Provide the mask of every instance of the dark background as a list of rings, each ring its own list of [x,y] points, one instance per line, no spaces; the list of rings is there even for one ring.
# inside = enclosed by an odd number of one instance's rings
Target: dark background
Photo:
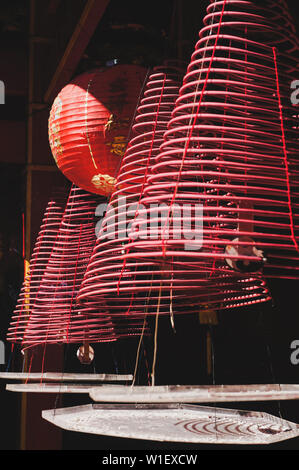
[[[54,95],[47,101],[43,98],[86,3],[82,0],[50,0],[34,2],[35,19],[34,64],[30,66],[29,42],[30,2],[23,0],[1,1],[0,10],[0,78],[6,85],[6,104],[0,106],[0,209],[0,339],[4,341],[11,313],[15,304],[23,276],[23,215],[31,214],[29,249],[33,245],[49,195],[54,185],[68,187],[67,183],[54,166],[47,139],[47,118]],[[206,371],[205,328],[196,316],[176,319],[176,333],[174,336],[167,319],[160,319],[156,384],[179,383],[183,384],[234,383],[299,383],[299,367],[290,363],[291,342],[299,337],[298,283],[278,280],[270,284],[274,304],[220,313],[218,326],[211,329],[214,352],[214,376],[209,376]],[[180,56],[188,62],[200,29],[207,2],[196,0],[154,0],[150,2],[111,0],[74,69],[72,76],[94,67],[103,66],[107,61],[115,58],[124,63],[137,63],[147,67],[161,63],[163,58]],[[213,446],[188,445],[127,440],[59,431],[41,419],[39,410],[58,406],[69,406],[90,402],[81,396],[65,396],[59,400],[56,396],[41,397],[29,395],[27,413],[27,449],[195,449],[202,450]],[[95,364],[87,370],[74,359],[75,347],[69,345],[63,352],[63,366],[67,371],[130,372],[134,369],[137,340],[124,340],[115,345],[97,345]],[[5,390],[5,384],[0,382],[0,414],[1,420],[0,449],[18,449],[20,445],[21,396]],[[295,402],[231,404],[227,407],[265,411],[299,423],[299,404]],[[145,342],[138,377],[140,383],[147,383],[148,370],[145,359],[145,353],[149,362],[152,354],[152,340],[148,338]],[[21,366],[20,356],[12,355],[6,344],[6,365],[0,365],[0,370],[6,370],[10,361],[10,370]],[[274,449],[299,449],[299,438],[270,446]],[[288,4],[298,30],[299,7],[298,0],[288,0]],[[31,187],[33,198],[28,199],[28,183]],[[48,366],[54,370],[60,369],[54,362]],[[33,95],[29,96],[30,87],[34,89]],[[29,121],[32,125],[31,132],[28,128]]]

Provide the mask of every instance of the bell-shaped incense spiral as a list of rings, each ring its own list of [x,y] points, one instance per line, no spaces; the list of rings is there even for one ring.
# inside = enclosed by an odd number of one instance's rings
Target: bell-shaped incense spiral
[[[200,270],[193,270],[193,263],[175,258],[155,258],[156,253],[162,252],[164,241],[161,236],[163,229],[163,221],[167,215],[173,188],[173,178],[165,179],[165,186],[151,198],[143,198],[151,189],[151,181],[156,175],[152,173],[160,157],[160,147],[164,145],[165,137],[170,131],[173,120],[179,115],[186,120],[185,111],[176,113],[171,109],[168,91],[169,81],[154,75],[149,80],[144,97],[141,102],[133,129],[138,135],[131,140],[121,166],[111,204],[104,219],[106,230],[102,230],[88,267],[79,295],[81,301],[88,299],[96,302],[104,296],[110,309],[114,308],[117,314],[120,305],[126,308],[131,315],[157,313],[157,305],[160,313],[169,313],[175,304],[175,313],[186,313],[195,311],[199,305],[220,305],[224,308],[231,306],[249,304],[254,301],[263,301],[269,299],[264,281],[251,276],[225,272],[229,269],[220,270],[220,281],[215,282],[211,274],[213,261],[200,263]],[[178,225],[187,221],[187,237],[191,234],[195,216],[199,223],[201,216],[193,202],[199,201],[199,196],[196,191],[189,207],[184,207],[184,194],[176,211],[173,234],[178,235]],[[176,103],[175,111],[182,96],[178,97],[178,81],[174,97],[173,83],[171,88],[172,107]],[[127,226],[119,215],[129,214],[132,227],[127,234]],[[211,199],[217,190],[212,183],[207,193]],[[190,247],[191,240],[181,237],[178,242]],[[196,187],[197,178],[190,178],[190,185]],[[149,98],[155,99],[154,111],[150,106]],[[140,172],[135,171],[136,160],[140,162]],[[171,148],[176,152],[176,141]],[[128,212],[128,206],[135,202],[135,207],[131,206]],[[115,239],[115,233],[123,235]],[[189,224],[190,216],[193,221]],[[144,214],[147,218],[144,223]]]

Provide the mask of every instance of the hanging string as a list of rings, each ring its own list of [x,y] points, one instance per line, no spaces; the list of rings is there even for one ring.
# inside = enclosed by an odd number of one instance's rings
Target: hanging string
[[[80,251],[80,246],[82,234],[82,228],[83,224],[80,224],[80,228],[77,253],[75,268],[75,271],[73,283],[72,292],[70,303],[67,327],[66,338],[66,342],[68,342],[69,334],[69,326],[70,328],[72,310],[76,284],[78,270],[78,266]]]
[[[161,104],[164,92],[166,80],[166,73],[164,76],[158,103],[155,121],[153,128],[151,142],[149,152],[148,152],[146,165],[143,179],[140,191],[139,192],[139,197],[136,210],[134,215],[133,224],[136,220],[137,215],[138,217],[138,212],[145,185],[149,171],[150,167],[150,162],[151,160],[156,133]],[[126,257],[123,261],[123,263],[118,282],[117,287],[117,292],[119,296],[120,283],[123,275],[126,264]],[[130,253],[129,252],[129,248],[127,246],[126,250],[126,254]],[[129,244],[132,240],[130,237],[128,242]]]
[[[45,356],[46,352],[48,335],[49,335],[50,325],[52,314],[51,314],[48,319],[47,327],[46,336],[45,340],[43,344],[44,350],[43,348],[42,369],[41,368],[42,373],[40,383],[42,383],[43,376],[44,370]],[[63,226],[63,220],[68,208],[68,204],[71,196],[72,190],[72,189],[71,189],[69,193],[68,199],[66,204],[57,235],[56,240],[53,246],[51,255],[49,259],[48,264],[50,263],[50,260],[55,248],[56,244],[57,240],[58,242],[60,232]],[[58,287],[58,283],[56,283],[55,289],[53,293],[52,299],[52,303],[56,297],[56,295]],[[62,265],[60,264],[58,276],[59,279],[61,275],[61,273]],[[43,278],[45,278],[47,269],[46,267]],[[67,238],[71,237],[70,236],[70,233],[69,231]],[[76,186],[73,183],[72,188]],[[72,199],[72,204],[73,206],[74,202]],[[78,253],[77,256],[78,257]],[[77,259],[78,262],[78,258]]]
[[[176,333],[175,325],[174,321],[173,302],[173,258],[172,256],[171,269],[171,276],[170,295],[170,301],[169,305],[170,313],[170,321],[172,328],[173,332]]]
[[[154,341],[154,347],[153,360],[151,378],[153,387],[155,384],[155,373],[157,354],[157,343],[158,327],[158,323],[160,308],[161,296],[162,286],[162,282],[161,280],[160,285],[158,301],[157,310],[155,318],[155,322]]]
[[[10,367],[12,360],[14,352],[14,344],[12,344],[11,347],[11,349],[8,362],[6,369],[6,371],[7,373],[10,369]]]
[[[28,383],[30,374],[31,372],[33,360],[34,353],[31,349],[31,355],[28,371],[26,372],[28,372],[25,383],[26,384]]]
[[[265,330],[264,317],[263,311],[261,309],[260,311],[261,323],[263,327],[263,333],[265,344],[268,361],[269,369],[271,380],[273,384],[277,384],[275,371],[274,370],[274,364],[272,356],[271,349]],[[281,419],[283,419],[281,409],[281,402],[282,401],[278,400],[277,401],[278,412]],[[281,390],[280,384],[280,382],[278,385]]]
[[[131,385],[133,388],[135,384],[137,371],[139,363],[140,351],[141,346],[144,335],[145,328],[146,324],[146,321],[147,317],[145,316],[142,330],[139,341],[136,355],[135,370],[134,368],[133,380]]]
[[[145,364],[147,372],[147,378],[148,384],[150,387],[151,380],[149,367],[149,363],[146,350],[145,345],[143,342],[143,352]]]
[[[59,399],[60,397],[60,400],[62,396],[61,393],[61,388],[63,384],[63,380],[65,371],[65,365],[68,353],[69,348],[69,344],[67,342],[65,349],[64,357],[63,362],[63,368],[61,376],[59,383],[59,390],[56,395],[54,405],[54,415],[55,415]]]
[[[151,295],[152,289],[153,273],[150,286],[147,297],[146,296],[145,306],[144,321],[142,331],[141,333],[139,342],[136,355],[136,359],[134,375],[132,385],[133,386],[135,382],[135,376],[137,372],[138,365],[139,359],[140,350],[144,335],[147,317],[148,312],[149,302]],[[145,355],[145,351],[144,349],[144,353]]]
[[[290,225],[291,237],[297,252],[299,252],[299,247],[296,240],[295,236],[293,216],[291,196],[290,179],[288,164],[288,160],[285,135],[283,115],[283,109],[281,99],[278,69],[276,47],[272,47],[273,53],[275,69],[276,81],[277,91],[277,95],[279,110],[281,131],[282,137],[282,145],[283,149],[284,161],[286,175],[286,179],[288,200],[288,204],[290,221]]]
[[[30,301],[30,288],[32,277],[34,272],[35,264],[33,266],[29,266],[29,275],[30,276],[26,275],[26,271],[25,269],[24,276],[24,282],[25,294],[22,302],[22,306],[19,310],[16,327],[15,330],[15,335],[14,342],[18,341],[17,340],[17,333],[22,314],[24,308],[24,304],[26,304],[26,299]],[[38,259],[39,254],[44,235],[45,235],[46,231],[44,230],[41,237],[37,252],[36,259]],[[46,221],[45,219],[44,225],[47,225],[49,214],[50,216],[50,212],[51,211],[47,210]],[[27,325],[29,321],[31,314],[31,310],[30,310],[28,315],[27,316]],[[33,301],[35,301],[37,295],[37,291],[35,297]],[[23,339],[26,331],[26,327],[24,332]],[[25,265],[25,259],[24,261],[24,267]]]
[[[181,164],[179,170],[175,188],[174,189],[173,196],[171,200],[170,206],[165,224],[162,233],[162,252],[164,257],[166,254],[165,233],[167,228],[170,221],[170,214],[174,215],[173,214],[173,205],[177,195],[180,180],[186,157],[197,120],[206,88],[209,80],[210,73],[214,59],[218,42],[220,35],[221,26],[227,0],[224,0],[223,3],[222,10],[218,26],[216,38],[214,43],[213,50],[210,61],[208,70],[206,74],[205,80],[197,108],[189,134],[187,140],[182,158]]]
[[[215,358],[214,341],[214,337],[212,328],[211,323],[211,319],[208,325],[211,340],[212,360],[212,383],[214,387],[216,383],[215,370]],[[214,420],[215,432],[215,436],[216,440],[218,439],[217,430],[217,405],[214,401]]]

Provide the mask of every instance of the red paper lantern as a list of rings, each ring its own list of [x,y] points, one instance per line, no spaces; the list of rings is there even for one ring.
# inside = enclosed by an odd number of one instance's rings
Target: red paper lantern
[[[125,150],[130,127],[146,72],[145,68],[133,65],[118,65],[113,67],[90,71],[79,76],[61,90],[54,102],[49,116],[49,142],[56,164],[65,176],[76,185],[88,191],[106,196],[110,194],[113,188],[116,174],[120,160]]]

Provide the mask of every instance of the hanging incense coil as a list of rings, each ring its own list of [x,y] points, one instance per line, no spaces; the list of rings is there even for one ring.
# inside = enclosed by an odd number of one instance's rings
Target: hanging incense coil
[[[128,244],[125,259],[132,264],[136,259],[143,260],[144,271],[136,274],[136,286],[141,290],[146,288],[143,278],[147,270],[151,271],[151,288],[159,302],[159,310],[164,300],[176,301],[176,311],[185,311],[184,297],[200,306],[206,303],[221,308],[242,305],[248,293],[248,303],[269,299],[262,277],[298,279],[298,163],[298,117],[289,100],[289,85],[298,55],[298,40],[285,28],[289,21],[282,13],[283,2],[269,2],[277,7],[270,11],[251,2],[220,1],[211,2],[182,86],[158,156],[147,181],[141,201],[146,208],[142,217],[149,221],[153,212],[152,203],[164,203],[168,209],[161,217],[156,241],[146,238],[146,224],[140,224],[137,231],[132,230],[132,241]],[[189,215],[190,233],[195,232],[195,222],[201,219],[202,225],[198,229],[198,239],[188,240],[176,236],[177,218],[174,208],[175,203],[179,208],[188,203],[192,209]],[[254,286],[256,277],[262,282],[258,291]],[[202,215],[196,216],[196,203],[201,207]],[[128,289],[127,279],[122,278],[121,285]],[[251,276],[251,288],[244,281]],[[243,283],[245,290],[238,288]]]
[[[73,185],[63,214],[51,252],[38,287],[34,301],[21,338],[22,343],[24,347],[30,347],[43,343],[78,343],[82,341],[96,342],[111,341],[131,333],[129,322],[126,331],[117,332],[117,325],[111,321],[107,308],[102,307],[101,314],[93,317],[87,316],[82,308],[77,308],[76,298],[95,240],[95,210],[100,201],[98,196],[92,195]]]
[[[171,66],[156,67],[147,78],[143,96],[138,106],[132,130],[133,137],[130,141],[122,162],[111,199],[104,218],[102,227],[85,276],[78,298],[84,304],[87,300],[95,304],[104,298],[109,305],[109,309],[115,315],[121,315],[129,309],[132,301],[135,307],[135,300],[130,293],[123,298],[114,298],[117,290],[117,283],[123,267],[122,260],[129,240],[127,231],[129,224],[134,222],[139,207],[140,197],[146,183],[146,178],[157,155],[176,99],[177,99],[182,73],[177,67]],[[144,305],[145,299],[142,299],[142,313],[144,313]],[[130,309],[130,316],[135,314]],[[139,309],[136,314],[140,315]],[[112,294],[111,297],[107,293]]]
[[[111,313],[118,315],[121,309],[132,315],[155,314],[159,304],[159,312],[169,314],[171,304],[175,303],[175,313],[188,313],[196,311],[202,306],[221,306],[225,308],[243,305],[249,305],[254,302],[263,301],[270,299],[264,280],[258,280],[253,276],[230,273],[222,276],[221,280],[216,284],[210,276],[211,264],[202,264],[200,277],[192,280],[194,290],[189,292],[186,299],[186,270],[184,263],[170,259],[165,262],[151,259],[152,253],[146,252],[149,239],[145,237],[144,243],[146,247],[141,256],[131,253],[139,238],[131,234],[137,226],[140,236],[143,224],[137,221],[144,211],[140,195],[145,193],[151,177],[151,171],[158,157],[160,147],[170,119],[175,101],[178,102],[179,76],[174,83],[170,79],[169,70],[158,69],[149,77],[144,94],[137,112],[133,130],[135,134],[130,142],[122,163],[109,207],[103,221],[104,225],[90,260],[86,274],[78,297],[82,303],[87,300],[95,303],[104,297]],[[149,237],[154,239],[153,244],[161,245],[161,241],[155,240],[159,233],[155,223],[160,221],[159,216],[154,214],[155,207],[149,220],[155,226]],[[133,227],[128,237],[127,229],[128,225],[124,223],[125,217]],[[136,160],[140,166],[140,171],[136,173]],[[176,292],[172,288],[172,282],[176,282]],[[135,207],[129,205],[135,202]]]
[[[120,295],[132,293],[132,313],[139,309],[146,293],[152,311],[181,313],[208,305],[220,309],[250,304],[270,299],[263,277],[298,278],[298,173],[296,166],[298,118],[289,100],[289,84],[297,67],[298,42],[289,26],[289,18],[282,2],[269,2],[273,9],[266,8],[249,1],[211,1],[202,29],[162,144],[142,191],[141,203],[146,208],[141,211],[141,220],[133,226],[123,254],[124,263],[119,281],[98,268],[99,253],[93,253],[80,293],[80,298],[96,298],[102,295],[109,297],[116,286]],[[190,223],[189,235],[195,232],[195,225],[199,220],[198,238],[187,240],[183,237],[177,237],[177,216],[174,209],[175,202],[180,209],[186,203],[191,207],[189,216],[184,218]],[[159,224],[155,230],[156,240],[148,237],[147,221],[155,218],[153,204],[166,204],[166,214],[158,216]],[[202,215],[196,213],[197,205],[202,211]],[[140,305],[136,299],[136,293],[140,294]]]
[[[54,245],[57,236],[61,221],[65,203],[65,199],[62,194],[53,195],[49,202],[45,211],[39,233],[37,237],[30,262],[29,269],[26,274],[11,321],[7,336],[7,341],[18,342],[22,342],[27,323],[30,316],[38,294],[40,284]]]

